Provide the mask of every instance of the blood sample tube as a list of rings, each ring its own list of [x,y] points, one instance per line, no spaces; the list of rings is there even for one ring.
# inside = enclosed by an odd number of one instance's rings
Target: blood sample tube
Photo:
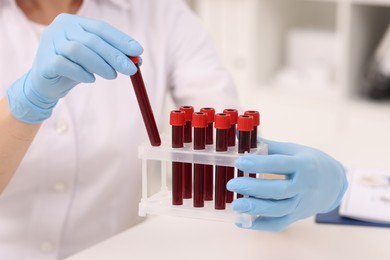
[[[216,152],[223,152],[228,151],[228,132],[230,128],[230,115],[221,113],[215,115],[216,140]],[[222,210],[226,208],[226,166],[216,165],[215,198],[215,209]]]
[[[184,148],[184,139],[183,137],[185,121],[185,112],[179,110],[175,110],[170,112],[170,125],[172,125],[172,148]],[[183,169],[183,163],[179,162],[172,162],[172,205],[183,205],[183,183],[182,179]]]
[[[260,113],[257,111],[250,110],[244,112],[244,115],[251,116],[253,117],[253,129],[251,132],[251,148],[257,148],[257,141],[258,127],[260,124]]]
[[[238,117],[237,125],[238,131],[238,153],[241,153],[250,152],[251,140],[251,132],[253,128],[253,117],[251,116],[242,115]],[[244,176],[243,172],[240,170],[238,170],[238,177],[240,177]],[[241,194],[237,194],[237,198],[239,198],[243,196]]]
[[[230,128],[228,131],[228,146],[233,148],[236,144],[236,126],[237,122],[238,112],[236,109],[226,109],[222,112],[229,115],[230,115]],[[233,167],[227,167],[226,170],[226,182],[230,181],[229,180],[234,178],[235,168]],[[226,190],[226,201],[227,203],[231,203],[234,199],[234,193],[228,190]]]
[[[205,201],[209,201],[213,200],[213,165],[205,165],[205,174],[204,179],[205,183],[204,185]],[[207,118],[208,124],[206,130],[206,145],[212,145],[213,143],[214,134],[213,133],[214,129],[213,128],[215,112],[214,108],[201,108],[200,112],[206,113],[207,114]]]
[[[249,110],[251,111],[246,111],[245,110],[244,115],[251,116],[253,117],[253,129],[251,132],[251,149],[253,149],[257,148],[257,139],[258,127],[260,124],[260,115],[258,111]],[[256,178],[256,174],[249,174],[250,177]]]
[[[192,124],[194,131],[194,135],[193,150],[204,150],[206,146],[206,130],[208,122],[207,121],[207,114],[200,112],[194,112],[192,118]],[[204,168],[205,170],[204,164],[198,164],[194,163],[194,190],[193,207],[204,207]]]
[[[183,163],[183,198],[186,199],[192,198],[192,164],[190,163]],[[185,112],[185,116],[184,137],[184,143],[192,143],[192,127],[191,123],[192,119],[192,115],[194,112],[194,108],[191,106],[181,106],[180,110]]]
[[[137,67],[137,71],[134,75],[130,76],[135,93],[140,109],[149,139],[152,146],[161,146],[161,140],[150,103],[139,65],[140,57],[129,57],[135,65]]]

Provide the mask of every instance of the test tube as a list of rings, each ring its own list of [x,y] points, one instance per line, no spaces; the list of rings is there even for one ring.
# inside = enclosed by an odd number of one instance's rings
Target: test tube
[[[204,191],[205,201],[209,201],[213,200],[213,165],[205,165],[204,182],[205,180],[204,187]],[[206,145],[212,145],[213,143],[214,136],[213,131],[214,131],[213,127],[214,121],[215,112],[214,108],[206,107],[208,108],[201,108],[200,112],[206,113],[208,118],[207,120],[208,124],[206,130]]]
[[[258,127],[260,124],[260,114],[258,111],[250,110],[244,112],[244,115],[251,116],[253,117],[253,129],[251,132],[251,149],[256,149],[257,147],[257,143]],[[250,177],[256,178],[256,174],[252,173],[253,174],[249,174]]]
[[[230,128],[230,115],[222,113],[215,114],[216,141],[216,152],[224,152],[228,151],[228,132]],[[216,165],[215,198],[215,209],[222,210],[226,208],[226,166]]]
[[[260,113],[257,111],[251,110],[249,110],[244,112],[244,115],[251,116],[253,117],[253,129],[251,132],[251,148],[257,148],[257,143],[258,127],[260,124]]]
[[[253,129],[253,117],[251,116],[242,115],[238,117],[237,125],[238,131],[238,153],[242,154],[246,152],[250,152],[251,142],[251,132]],[[238,170],[238,172],[237,176],[240,177],[244,176],[244,173],[240,170]],[[241,198],[242,196],[241,194],[237,194],[237,198]]]
[[[139,57],[129,57],[135,65],[137,67],[137,71],[134,75],[130,76],[131,80],[135,93],[140,109],[149,139],[152,146],[161,146],[161,140],[150,103],[139,65],[140,59]]]
[[[170,124],[172,127],[172,148],[184,148],[184,139],[183,137],[185,121],[185,112],[179,110],[175,110],[170,112]],[[179,162],[172,162],[172,205],[183,205],[183,183],[182,179],[183,169],[183,163]]]
[[[236,126],[237,122],[238,112],[236,109],[224,109],[223,113],[230,115],[230,128],[228,131],[228,146],[231,147],[235,147],[236,143]],[[235,171],[235,167],[227,167],[226,170],[226,182],[230,181],[229,180],[234,178]],[[227,203],[231,203],[234,199],[234,193],[228,190],[226,190],[226,201]]]
[[[193,150],[204,150],[206,146],[206,129],[208,124],[207,119],[207,114],[200,112],[194,112],[192,118],[192,124],[194,131],[194,135]],[[205,170],[204,164],[200,164],[194,163],[194,190],[193,207],[204,207],[204,168]]]
[[[183,163],[183,198],[186,199],[192,198],[192,164],[190,163]],[[185,116],[184,135],[184,143],[192,143],[192,128],[191,124],[192,120],[192,115],[194,112],[194,108],[191,106],[181,106],[180,110],[185,112]]]

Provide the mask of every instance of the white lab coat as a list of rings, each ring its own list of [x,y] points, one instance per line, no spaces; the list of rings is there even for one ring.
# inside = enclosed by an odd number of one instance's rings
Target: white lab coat
[[[127,76],[119,75],[117,79],[109,81],[98,78],[95,84],[80,85],[73,89],[55,108],[52,117],[45,121],[11,182],[0,198],[0,260],[44,259],[61,259],[122,231],[138,221],[137,209],[141,191],[140,162],[137,156],[137,145],[148,140],[146,132],[130,81]],[[205,32],[196,18],[181,0],[85,0],[78,15],[106,21],[137,39],[144,47],[142,71],[157,121],[161,124],[161,118],[169,118],[162,114],[166,92],[170,90],[177,105],[214,106],[219,109],[239,106],[231,79],[221,65]],[[39,42],[31,24],[12,0],[0,0],[0,98],[4,97],[7,88],[30,68]]]

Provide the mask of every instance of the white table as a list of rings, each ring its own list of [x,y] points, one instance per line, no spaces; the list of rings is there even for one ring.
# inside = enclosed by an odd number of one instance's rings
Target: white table
[[[366,259],[384,260],[390,258],[390,229],[370,227],[360,227],[318,224],[311,218],[295,223],[282,232],[278,233],[262,232],[240,229],[229,223],[162,216],[152,218],[116,236],[70,258],[67,260],[127,260],[132,259],[145,260],[167,259],[171,260],[214,259],[220,260],[253,259],[278,259],[283,260],[290,259],[309,260]]]
[[[390,228],[344,226],[336,225],[316,224],[312,218],[295,223],[280,233],[260,232],[240,229],[229,223],[161,216],[152,218],[122,233],[68,259],[69,260],[125,260],[134,259],[141,260],[176,259],[185,260],[198,259],[235,260],[239,259],[284,260],[357,260],[361,259],[390,260]],[[345,163],[360,166],[390,168],[390,105],[371,104],[367,102],[337,102],[326,100],[320,102],[300,97],[295,99],[288,95],[260,93],[257,99],[246,103],[253,108],[263,111],[263,134],[269,139],[291,141],[317,147],[326,151]],[[258,108],[255,104],[262,104]]]

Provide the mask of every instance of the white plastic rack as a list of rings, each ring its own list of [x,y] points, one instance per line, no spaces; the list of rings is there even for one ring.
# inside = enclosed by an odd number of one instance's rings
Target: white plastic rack
[[[146,216],[147,214],[158,215],[167,215],[192,218],[213,220],[238,223],[244,227],[250,227],[252,224],[252,216],[245,214],[236,214],[227,203],[225,210],[214,210],[214,201],[205,201],[205,206],[202,208],[196,208],[192,206],[192,199],[184,199],[183,206],[172,205],[172,193],[169,189],[167,184],[171,176],[170,167],[172,161],[179,162],[205,164],[211,165],[230,166],[234,167],[235,160],[241,155],[237,153],[237,147],[232,147],[226,152],[215,152],[215,146],[211,145],[206,146],[205,150],[198,151],[193,150],[191,144],[185,144],[185,148],[171,148],[171,141],[163,138],[161,147],[152,147],[148,142],[139,147],[139,158],[142,159],[142,198],[139,204],[139,216]],[[148,174],[161,174],[161,186],[160,191],[148,196]],[[148,165],[150,161],[161,161],[161,173],[149,172]],[[264,155],[268,154],[268,148],[266,144],[259,144],[258,149],[252,149],[251,153],[255,154]]]

